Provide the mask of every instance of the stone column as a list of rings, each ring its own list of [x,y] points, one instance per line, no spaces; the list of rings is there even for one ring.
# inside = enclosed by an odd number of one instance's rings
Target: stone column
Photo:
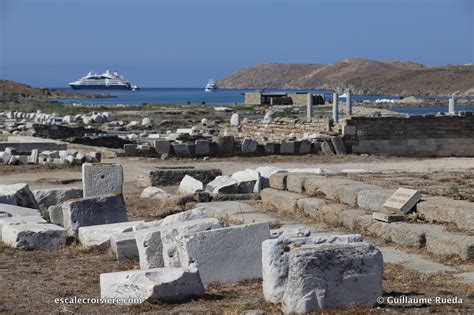
[[[352,115],[352,98],[351,100],[352,94],[350,90],[347,90],[346,93],[347,97],[346,98],[347,111],[347,115]]]
[[[455,108],[456,106],[456,101],[454,97],[451,97],[449,100],[449,104],[448,111],[450,114],[454,114],[456,110]]]
[[[308,93],[307,96],[307,119],[312,119],[313,115],[313,97],[312,93]]]
[[[334,122],[338,122],[338,93],[333,93],[333,118]]]

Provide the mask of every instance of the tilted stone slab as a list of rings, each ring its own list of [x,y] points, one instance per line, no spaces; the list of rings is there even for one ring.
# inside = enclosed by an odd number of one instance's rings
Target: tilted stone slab
[[[276,239],[271,239],[267,240],[262,243],[262,255],[263,289],[265,300],[272,303],[278,303],[283,297],[287,283],[289,266],[288,259],[290,252],[304,244],[318,244],[339,242],[339,243],[362,242],[362,237],[356,233],[351,235],[316,235],[309,237],[287,237],[281,236]]]
[[[426,197],[425,199],[417,204],[417,212],[423,215],[425,219],[430,222],[449,223],[454,223],[460,230],[474,232],[474,204],[473,202],[458,200],[454,200],[444,197]]]
[[[97,164],[86,163],[82,165],[82,167],[83,197],[91,197],[112,194],[122,194],[123,186],[123,170],[121,164]]]
[[[302,198],[297,201],[298,208],[305,214],[312,218],[317,218],[319,209],[324,205],[327,203],[324,199],[316,198]]]
[[[136,270],[108,273],[104,273],[100,275],[100,287],[102,299],[138,299],[143,302],[147,301],[180,302],[185,301],[193,297],[204,296],[204,288],[199,276],[199,272],[195,269],[171,268],[158,268],[143,270]],[[128,301],[126,304],[132,304]]]
[[[246,170],[233,173],[232,178],[238,182],[238,193],[256,193],[260,192],[261,188],[261,176],[259,172],[255,170],[251,169],[246,169]]]
[[[474,236],[469,236],[465,234],[459,233],[454,233],[443,231],[444,232],[426,234],[426,245],[427,251],[435,255],[442,256],[446,256],[455,255],[459,256],[463,260],[468,260],[474,258]]]
[[[123,222],[127,222],[127,215],[125,206],[122,196],[106,195],[107,196],[92,197],[69,201],[67,201],[62,205],[63,213],[63,225],[67,232],[68,236],[76,237],[78,232],[79,227]]]
[[[206,189],[209,192],[215,194],[221,193],[222,194],[231,194],[238,193],[238,188],[239,186],[237,181],[236,180],[229,176],[217,176],[214,180],[207,184]]]
[[[194,233],[186,235],[178,240],[178,250],[181,261],[185,267],[191,265],[198,268],[203,284],[207,285],[214,282],[223,283],[236,283],[243,280],[257,279],[262,277],[262,266],[261,262],[262,252],[262,242],[269,239],[269,228],[268,223],[257,223],[255,224],[250,224]]]
[[[66,244],[66,232],[63,228],[53,224],[43,223],[21,223],[19,224],[15,224],[3,225],[2,230],[2,241],[9,246],[20,249],[29,250],[49,250],[63,248]]]
[[[139,255],[136,241],[135,232],[130,232],[118,233],[110,235],[110,244],[112,252],[115,256],[118,261],[139,257]]]
[[[17,183],[19,184],[4,185],[0,185],[0,204],[8,204],[20,206],[29,208],[38,209],[38,205],[32,193],[29,188],[28,184],[24,183]]]
[[[65,201],[73,199],[82,198],[83,196],[83,190],[76,188],[58,188],[54,189],[47,189],[33,190],[33,194],[40,208],[47,209],[48,207],[57,205]]]
[[[113,234],[119,233],[123,233],[132,231],[134,226],[140,223],[142,223],[145,221],[132,221],[130,222],[125,222],[109,224],[95,225],[91,226],[79,227],[78,233],[78,237],[80,242],[83,246],[87,248],[96,247],[101,248],[105,248],[109,247],[110,243],[110,239]]]
[[[306,197],[305,195],[284,191],[268,188],[262,190],[261,195],[262,202],[269,204],[281,211],[298,212],[298,206],[297,204],[298,200]]]
[[[343,244],[337,243],[318,245],[305,245],[292,251],[289,256],[289,269],[287,286],[282,301],[282,309],[284,313],[304,313],[336,308],[360,306],[372,306],[376,304],[377,298],[383,295],[382,283],[383,265],[383,260],[381,252],[370,244],[362,242]]]
[[[333,136],[335,137],[331,137],[331,141],[335,150],[337,155],[343,155],[347,154],[347,153],[343,139],[339,136]]]
[[[179,192],[185,194],[190,193],[194,193],[198,191],[203,191],[204,187],[202,182],[188,175],[185,175],[185,176],[181,181],[179,185]]]
[[[399,211],[405,214],[409,212],[421,199],[421,194],[419,191],[410,189],[402,188],[398,188],[393,195],[388,198],[383,205],[384,208],[393,211]]]
[[[384,211],[383,205],[388,198],[395,192],[395,189],[375,188],[371,189],[365,189],[358,192],[357,199],[357,205],[362,208],[376,212]]]

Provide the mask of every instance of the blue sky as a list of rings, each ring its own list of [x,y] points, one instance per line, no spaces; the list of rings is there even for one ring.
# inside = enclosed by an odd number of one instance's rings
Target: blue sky
[[[219,78],[240,68],[266,62],[295,63],[331,63],[348,58],[356,57],[383,60],[391,59],[408,60],[430,65],[474,63],[474,0],[329,0],[325,1],[311,0],[126,0],[0,0],[0,78],[18,81],[37,86],[61,87],[92,70],[100,72],[108,68],[120,71],[131,81],[145,87],[202,87],[209,78]]]

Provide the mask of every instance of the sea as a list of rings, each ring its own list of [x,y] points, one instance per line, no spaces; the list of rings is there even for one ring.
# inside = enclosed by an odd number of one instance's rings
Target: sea
[[[70,88],[59,88],[59,89],[80,94],[103,94],[111,96],[110,98],[79,98],[57,99],[59,101],[66,103],[80,103],[90,105],[133,105],[156,104],[197,105],[207,104],[210,105],[236,105],[244,103],[244,92],[258,91],[254,89],[222,89],[212,92],[205,92],[203,88],[143,88],[137,91],[123,90],[73,90]],[[446,107],[405,108],[392,108],[392,110],[399,112],[407,113],[411,115],[421,115],[448,111],[447,98],[437,98],[442,100],[446,100]],[[332,99],[332,90],[304,90],[282,89],[265,89],[264,92],[270,92],[274,93],[281,92],[293,93],[291,92],[305,93],[324,94],[326,99]],[[384,95],[374,96],[367,96],[353,95],[354,102],[374,101],[382,99],[389,100],[400,98],[397,96]],[[474,106],[458,106],[456,110],[474,111]]]

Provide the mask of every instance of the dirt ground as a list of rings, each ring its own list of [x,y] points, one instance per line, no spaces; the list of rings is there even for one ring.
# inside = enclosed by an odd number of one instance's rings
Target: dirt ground
[[[104,313],[128,313],[132,312],[157,313],[196,312],[235,314],[247,310],[262,310],[268,313],[280,313],[279,307],[265,302],[260,281],[249,281],[232,285],[212,285],[207,289],[205,297],[178,304],[152,304],[147,302],[141,305],[127,306],[88,304],[56,304],[53,299],[67,297],[96,298],[100,297],[99,277],[100,273],[138,269],[138,260],[116,262],[109,251],[86,250],[77,244],[71,244],[64,249],[45,252],[16,250],[0,244],[0,313],[49,313],[53,312]],[[258,157],[247,159],[238,158],[214,159],[210,161],[194,160],[170,160],[114,158],[109,160],[124,165],[125,184],[124,193],[130,220],[144,219],[153,220],[173,212],[156,203],[139,199],[142,188],[137,187],[134,179],[138,169],[143,166],[174,165],[207,165],[221,168],[227,173],[258,165],[276,165],[295,168],[320,167],[334,171],[350,168],[355,169],[371,169],[374,173],[368,174],[350,174],[351,178],[380,185],[396,187],[400,185],[420,189],[425,193],[441,194],[455,199],[457,193],[460,199],[472,200],[474,171],[474,159],[411,159],[355,156],[332,159],[322,156],[303,156],[299,157],[276,157],[268,158]],[[392,264],[385,264],[383,284],[384,296],[433,297],[439,296],[448,297],[456,296],[463,299],[463,305],[435,305],[393,306],[385,302],[374,308],[363,308],[328,311],[325,314],[365,314],[429,312],[449,313],[458,310],[462,313],[468,313],[474,310],[474,287],[461,283],[448,273],[426,274]],[[0,183],[27,182],[33,187],[54,187],[66,185],[80,185],[80,167],[10,166],[0,166]],[[457,264],[454,260],[447,264]],[[457,187],[456,193],[451,187]]]

